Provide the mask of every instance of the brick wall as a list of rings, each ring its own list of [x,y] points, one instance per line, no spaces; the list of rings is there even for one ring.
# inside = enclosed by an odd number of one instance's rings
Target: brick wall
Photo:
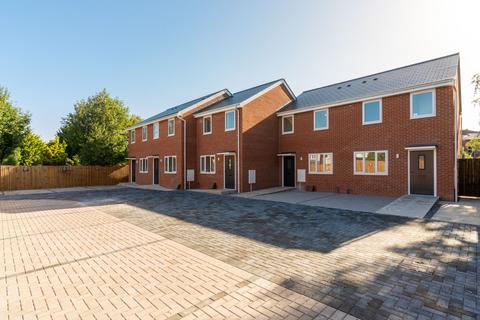
[[[277,110],[291,101],[291,98],[283,86],[277,86],[260,97],[244,106],[243,111],[241,146],[242,167],[241,170],[241,188],[242,192],[251,190],[248,181],[248,170],[256,170],[256,184],[253,185],[253,190],[276,186],[280,185],[278,174],[278,161],[277,157],[278,149],[278,120],[276,114]]]
[[[279,152],[296,151],[296,169],[307,169],[307,185],[314,185],[318,191],[343,192],[350,191],[357,194],[373,194],[397,196],[408,193],[408,153],[405,147],[412,144],[437,144],[437,193],[442,199],[453,200],[454,192],[454,168],[455,164],[453,87],[436,88],[436,117],[417,119],[410,119],[410,94],[404,94],[388,97],[382,99],[383,122],[378,124],[362,125],[362,102],[336,107],[329,108],[329,130],[313,131],[313,111],[296,114],[294,118],[294,134],[281,135],[281,117],[278,118]],[[353,151],[388,150],[388,176],[362,176],[353,174]],[[333,175],[318,175],[308,174],[308,153],[322,153],[333,152]],[[278,177],[281,177],[281,160],[279,159]]]

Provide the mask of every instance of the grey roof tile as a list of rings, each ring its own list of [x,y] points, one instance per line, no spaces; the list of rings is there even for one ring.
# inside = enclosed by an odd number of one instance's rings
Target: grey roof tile
[[[306,109],[318,106],[335,104],[343,102],[387,94],[409,89],[415,87],[454,79],[456,74],[459,62],[459,53],[447,56],[438,58],[382,72],[359,78],[306,91],[299,95],[296,100],[283,108],[280,112],[290,111],[294,111],[306,108]]]
[[[223,91],[228,91],[227,89],[223,89],[218,91],[198,98],[184,103],[167,109],[132,126],[133,127],[137,127],[165,117],[175,115],[179,112],[188,108],[202,101]]]
[[[258,93],[266,89],[270,86],[279,81],[284,81],[282,78],[277,80],[271,81],[251,88],[240,91],[235,93],[231,96],[223,100],[211,105],[196,112],[194,114],[202,113],[225,107],[232,105],[236,105],[241,103],[252,97]]]

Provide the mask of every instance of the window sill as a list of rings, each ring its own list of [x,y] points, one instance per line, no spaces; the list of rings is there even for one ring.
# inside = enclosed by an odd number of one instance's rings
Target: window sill
[[[388,176],[388,173],[354,173],[354,175],[361,176]]]
[[[211,175],[213,175],[217,172],[200,172],[200,174]]]
[[[164,174],[175,174],[178,172],[174,171],[176,172],[164,172]]]
[[[333,172],[318,172],[320,173],[312,172],[307,173],[310,175],[333,175]]]
[[[370,122],[362,122],[362,125],[367,125],[380,124],[383,122],[381,121],[372,121]]]
[[[295,132],[293,131],[289,132],[282,132],[282,136],[283,135],[293,134]]]
[[[426,115],[421,115],[417,116],[411,115],[410,118],[411,120],[418,119],[427,118],[436,117],[436,114],[430,114]]]

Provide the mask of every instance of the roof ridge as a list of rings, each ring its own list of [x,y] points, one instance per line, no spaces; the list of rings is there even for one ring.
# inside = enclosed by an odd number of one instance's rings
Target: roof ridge
[[[233,95],[237,94],[250,90],[263,86],[268,84],[272,84],[282,80],[285,81],[284,78],[280,78],[280,79],[275,80],[263,83],[240,91],[233,93]]]
[[[336,86],[345,83],[357,80],[364,78],[370,77],[381,74],[393,71],[410,67],[442,59],[449,57],[455,56],[459,56],[459,52],[458,52],[456,53],[455,53],[439,57],[419,62],[410,64],[404,66],[398,67],[383,71],[374,73],[367,75],[347,80],[315,88],[303,91],[302,94],[308,92],[333,86]]]

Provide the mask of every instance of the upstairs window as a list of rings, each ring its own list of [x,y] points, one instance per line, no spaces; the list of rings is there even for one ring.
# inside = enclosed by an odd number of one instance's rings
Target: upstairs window
[[[131,144],[134,144],[135,142],[135,129],[131,130]]]
[[[207,116],[203,118],[203,134],[211,134],[212,132],[212,116]]]
[[[382,104],[381,100],[375,100],[377,101],[372,101],[364,102],[362,106],[362,122],[364,125],[369,124],[381,123],[382,121]]]
[[[173,119],[169,119],[167,125],[167,134],[168,136],[172,136],[175,135],[175,119],[171,118]]]
[[[290,134],[294,132],[294,116],[292,115],[288,116],[286,116],[282,117],[282,134]]]
[[[153,126],[153,137],[154,139],[158,139],[159,137],[159,123],[157,122],[158,123],[154,123]]]
[[[203,174],[214,174],[215,172],[215,155],[208,155],[204,156],[201,156],[200,159],[200,165],[201,163],[200,172]]]
[[[164,159],[165,173],[172,173],[170,174],[176,173],[176,169],[177,165],[176,160],[176,156],[165,156]]]
[[[363,151],[361,152],[354,152],[354,173],[357,175],[388,175],[388,151]]]
[[[329,113],[328,108],[327,110],[323,110],[315,111],[314,114],[314,130],[323,130],[328,129],[328,121]]]
[[[230,131],[235,130],[235,111],[229,111],[225,112],[225,131]]]
[[[412,93],[410,99],[410,118],[413,119],[419,118],[432,117],[436,115],[435,104],[435,91],[423,91],[425,92]]]
[[[333,154],[331,153],[316,153],[314,154],[309,154],[309,174],[332,174],[333,172]]]
[[[142,127],[142,141],[147,141],[147,127],[145,126],[146,127]]]

